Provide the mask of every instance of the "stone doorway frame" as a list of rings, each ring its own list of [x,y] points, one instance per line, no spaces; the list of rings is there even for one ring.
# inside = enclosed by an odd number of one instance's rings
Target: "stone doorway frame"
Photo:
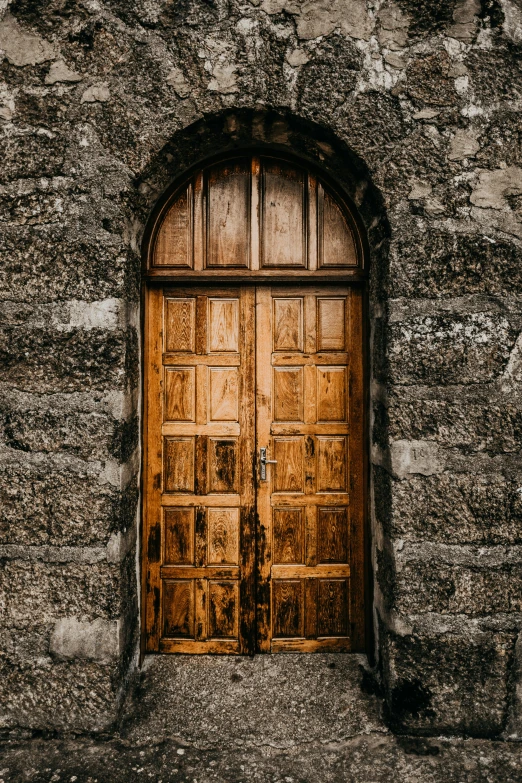
[[[377,647],[378,616],[374,604],[374,570],[375,558],[373,550],[375,538],[373,504],[373,491],[370,468],[371,426],[370,382],[373,375],[373,344],[375,329],[372,316],[383,311],[381,307],[374,308],[372,300],[382,291],[383,274],[376,276],[375,271],[386,268],[388,226],[382,200],[373,184],[363,163],[330,132],[288,116],[283,117],[275,112],[227,111],[218,117],[206,118],[176,135],[140,179],[138,189],[150,206],[141,240],[142,274],[142,341],[143,337],[143,304],[145,288],[148,284],[147,267],[155,226],[170,197],[183,179],[196,169],[220,159],[249,153],[270,154],[316,172],[347,202],[361,238],[365,270],[362,276],[366,291],[364,351],[366,364],[366,451],[365,460],[366,512],[365,531],[366,545],[365,570],[366,653],[372,664],[379,658]],[[141,528],[143,523],[140,502],[140,531],[138,553],[139,581],[142,586],[141,562]],[[143,606],[140,600],[140,641],[142,638]],[[215,153],[217,136],[220,150]],[[140,659],[144,655],[141,642]],[[174,275],[168,282],[177,282]],[[236,281],[243,279],[240,272]],[[206,143],[196,144],[204,138]],[[140,441],[143,445],[143,428]]]

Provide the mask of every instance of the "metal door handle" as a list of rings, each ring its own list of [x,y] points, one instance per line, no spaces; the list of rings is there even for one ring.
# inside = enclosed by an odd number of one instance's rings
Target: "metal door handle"
[[[266,452],[267,454],[267,448],[260,448],[260,476],[261,480],[266,480],[266,464],[277,464],[277,460],[273,460],[267,459]]]

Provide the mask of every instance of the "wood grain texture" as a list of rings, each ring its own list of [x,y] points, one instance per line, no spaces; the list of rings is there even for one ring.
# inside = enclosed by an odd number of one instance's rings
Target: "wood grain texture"
[[[206,176],[207,234],[207,251],[206,266],[211,267],[250,267],[250,207],[251,187],[250,160],[240,159],[213,166],[209,169]]]
[[[337,507],[317,507],[317,539],[319,543],[317,554],[318,563],[349,563],[349,550],[348,546],[349,532],[348,509]]]
[[[195,445],[194,438],[190,437],[168,437],[164,439],[164,484],[165,492],[194,492]]]
[[[239,299],[209,298],[209,314],[208,318],[209,340],[209,352],[237,352],[239,341]]]
[[[165,580],[163,587],[163,636],[168,637],[194,638],[195,598],[194,584],[192,580]]]
[[[327,422],[332,421],[347,422],[347,373],[345,367],[317,367],[316,375],[317,377],[317,417],[319,422]]]
[[[195,375],[195,369],[190,367],[186,368],[172,367],[165,371],[165,410],[164,415],[165,421],[195,421],[195,416],[196,382]]]
[[[199,171],[163,216],[154,241],[152,277],[158,278],[171,267],[191,282],[147,289],[145,321],[143,586],[144,650],[207,653],[364,649],[365,543],[365,430],[363,340],[363,288],[341,282],[360,273],[360,253],[350,216],[320,179],[295,166],[262,156],[246,156]],[[256,466],[260,446],[278,463],[267,466],[267,481],[260,481]],[[257,274],[267,280],[256,288],[226,281],[232,276],[253,281]],[[286,285],[268,282],[278,273],[288,280]],[[208,281],[195,286],[198,275]]]
[[[317,304],[317,351],[342,351],[346,350],[345,334],[346,333],[345,312],[345,297],[318,297]]]
[[[271,275],[319,274],[332,278],[341,272],[346,276],[363,272],[362,246],[355,220],[344,202],[316,175],[295,164],[262,155],[243,155],[201,168],[171,197],[163,209],[152,234],[147,261],[147,275],[158,278],[176,275],[220,278],[247,272],[258,280]]]
[[[320,268],[335,267],[345,267],[349,265],[356,265],[358,260],[355,240],[346,211],[343,207],[333,196],[320,185],[318,202],[319,206],[319,264]]]
[[[303,368],[276,368],[274,372],[273,384],[274,390],[274,421],[302,421],[304,414],[304,379]]]
[[[165,302],[165,352],[193,352],[195,349],[195,330],[196,302],[195,298],[183,298],[173,299],[167,298]]]
[[[303,513],[302,509],[288,508],[273,508],[273,564],[294,563],[303,563],[304,541],[304,534]]]
[[[146,401],[147,453],[153,474],[147,469],[144,530],[148,541],[144,566],[146,649],[191,652],[253,652],[255,648],[254,558],[255,554],[254,484],[252,471],[254,440],[254,291],[236,288],[150,290],[147,303],[150,334],[146,358],[147,397]]]
[[[239,612],[238,587],[237,582],[221,582],[209,581],[208,590],[209,614],[209,638],[237,638],[238,634],[239,616]]]
[[[283,287],[258,290],[258,333],[272,334],[271,346],[265,338],[257,347],[258,405],[258,447],[267,447],[269,456],[277,462],[267,467],[267,482],[258,482],[258,508],[261,532],[271,531],[271,548],[263,547],[258,582],[264,590],[271,591],[270,614],[263,608],[260,636],[265,649],[281,651],[319,649],[320,636],[332,636],[332,648],[351,649],[351,639],[349,582],[352,565],[351,559],[349,471],[354,454],[347,449],[351,433],[349,414],[351,388],[348,363],[355,347],[350,343],[350,288],[333,289],[303,285],[297,290]],[[285,648],[284,638],[292,642]]]
[[[210,408],[209,417],[211,421],[238,421],[239,414],[238,383],[238,370],[235,368],[209,368],[209,400]]]
[[[170,565],[190,565],[194,564],[194,545],[195,533],[194,510],[190,508],[182,508],[164,508],[165,551],[163,562]]]
[[[287,492],[304,491],[304,442],[302,437],[277,437],[273,439],[273,447],[274,457],[277,463],[274,467],[273,492]]]
[[[229,564],[239,564],[239,548],[240,514],[238,508],[208,508],[208,565]]]
[[[304,633],[304,587],[303,580],[291,579],[286,580],[273,580],[272,586],[273,636],[289,638],[294,637],[302,637]]]
[[[166,266],[193,269],[192,222],[192,184],[189,184],[173,201],[161,224],[156,237],[153,257],[155,266]]]
[[[286,298],[278,297],[274,299],[273,334],[273,351],[303,351],[303,302],[302,298]]]
[[[306,244],[306,198],[307,178],[305,172],[289,165],[273,161],[262,161],[262,207],[261,211],[262,267],[297,267],[306,268],[307,263]]]
[[[344,637],[349,636],[348,591],[348,579],[318,579],[318,595],[317,604],[318,608],[317,631],[319,637],[337,636]]]

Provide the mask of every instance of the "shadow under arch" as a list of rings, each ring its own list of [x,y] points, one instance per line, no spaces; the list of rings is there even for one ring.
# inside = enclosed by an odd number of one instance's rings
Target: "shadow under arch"
[[[248,150],[265,151],[293,157],[296,163],[307,164],[321,173],[349,202],[365,243],[365,253],[370,274],[372,292],[369,297],[380,299],[380,291],[387,277],[386,260],[387,240],[390,234],[384,201],[377,187],[373,184],[367,166],[353,150],[331,130],[286,111],[240,108],[207,115],[177,132],[154,156],[135,182],[137,198],[135,218],[140,222],[135,228],[139,245],[143,248],[147,241],[150,218],[158,204],[164,201],[173,183],[195,168],[223,155]]]
[[[175,187],[194,170],[220,158],[254,151],[292,159],[302,166],[309,166],[344,197],[359,228],[368,276],[367,292],[369,303],[365,341],[368,350],[367,365],[368,381],[375,376],[383,378],[385,333],[383,314],[388,278],[388,242],[390,230],[383,198],[371,179],[367,166],[353,150],[331,130],[296,116],[288,111],[240,108],[204,116],[194,123],[180,130],[155,154],[135,182],[136,201],[134,205],[134,235],[142,250],[142,256],[145,263],[156,215],[167,202]],[[378,616],[373,605],[374,560],[370,548],[375,533],[367,523],[368,552],[366,557],[367,579],[367,652],[371,662],[379,657],[375,648]],[[369,397],[366,401],[368,446],[372,443],[370,404]],[[369,480],[369,505],[373,505]],[[369,469],[369,447],[366,454]]]

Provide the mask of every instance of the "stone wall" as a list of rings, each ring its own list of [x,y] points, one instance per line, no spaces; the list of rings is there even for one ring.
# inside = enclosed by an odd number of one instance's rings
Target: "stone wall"
[[[111,727],[137,659],[138,611],[136,559],[139,452],[140,296],[140,246],[147,217],[161,192],[177,174],[207,154],[251,144],[291,150],[322,165],[351,193],[367,229],[371,253],[372,458],[371,499],[377,664],[391,724],[399,731],[521,737],[522,731],[522,545],[521,394],[522,368],[522,125],[522,10],[516,0],[303,0],[106,0],[2,0],[0,114],[3,150],[0,178],[0,240],[3,252],[0,283],[1,569],[0,726],[100,732]]]

